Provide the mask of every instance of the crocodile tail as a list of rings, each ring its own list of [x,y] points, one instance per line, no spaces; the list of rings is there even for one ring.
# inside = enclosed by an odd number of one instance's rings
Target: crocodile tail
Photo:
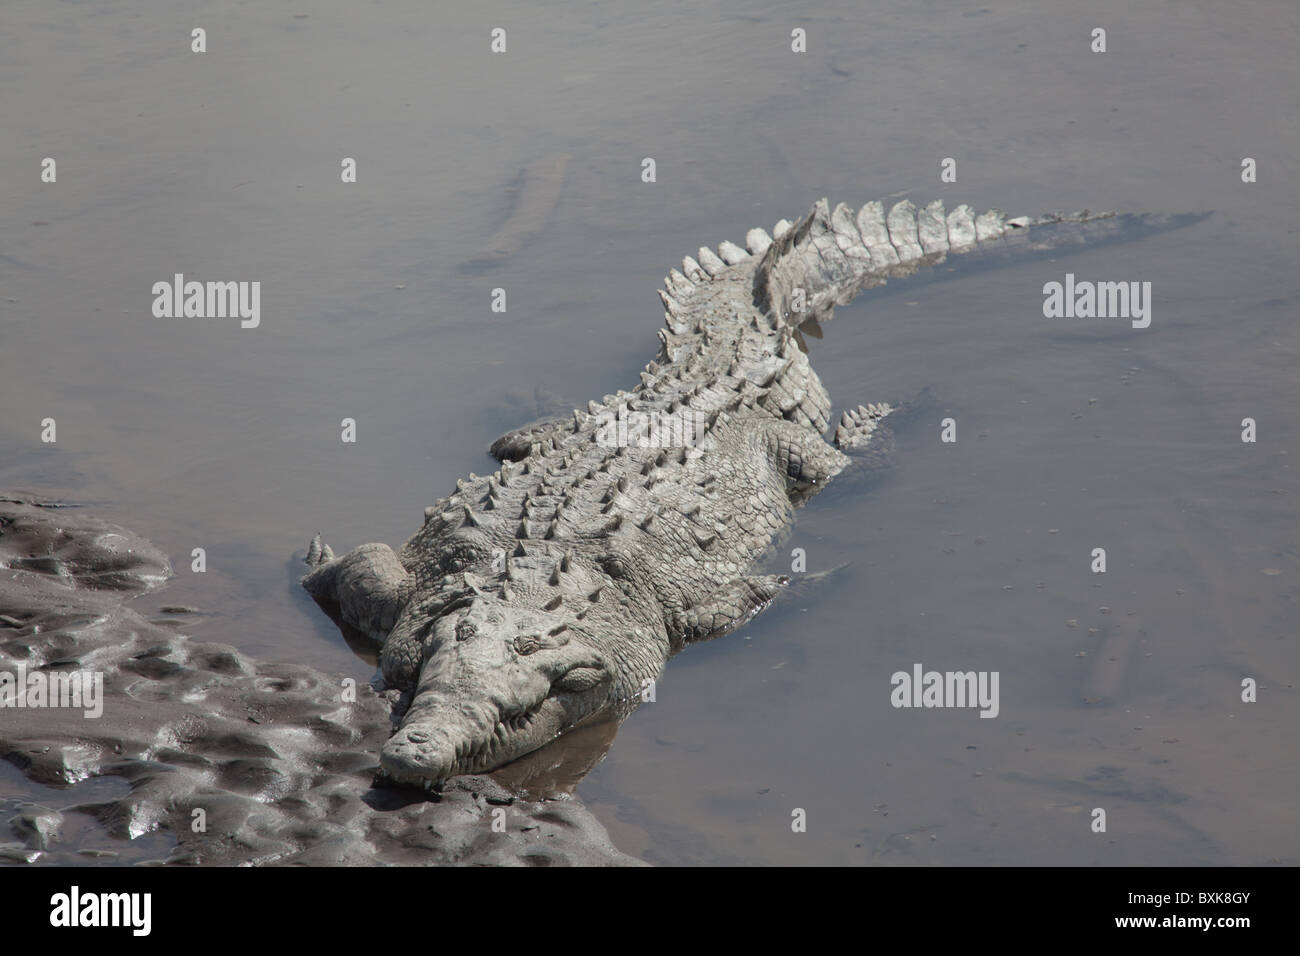
[[[978,215],[966,204],[947,212],[940,200],[919,208],[907,199],[886,210],[881,202],[870,202],[855,212],[843,203],[830,210],[824,198],[796,223],[778,222],[771,237],[761,230],[752,230],[746,240],[753,254],[761,256],[754,269],[753,291],[755,306],[789,326],[830,318],[835,306],[846,304],[861,290],[885,284],[889,277],[904,277],[958,255],[981,261],[1021,260],[1060,253],[1074,247],[1113,241],[1126,241],[1200,221],[1209,213],[1168,216],[1081,212],[1077,214],[1008,218],[995,209]]]

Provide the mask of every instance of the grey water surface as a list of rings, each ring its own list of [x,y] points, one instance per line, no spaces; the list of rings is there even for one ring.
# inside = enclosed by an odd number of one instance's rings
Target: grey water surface
[[[76,502],[153,540],[178,568],[169,587],[136,603],[198,607],[193,636],[367,680],[373,671],[297,587],[302,549],[317,530],[339,551],[370,540],[400,544],[459,476],[494,469],[485,448],[503,430],[630,385],[657,348],[658,284],[684,254],[802,214],[811,204],[905,196],[1029,215],[1081,209],[1213,214],[1195,225],[1135,243],[868,291],[809,342],[814,365],[839,407],[931,392],[935,407],[898,430],[896,467],[866,487],[831,487],[806,507],[769,567],[787,571],[798,547],[812,572],[837,568],[729,637],[682,653],[577,791],[623,852],[662,864],[1294,864],[1300,861],[1297,402],[1298,7],[1290,2],[941,2],[442,4],[437,3],[6,3],[0,23],[0,485]],[[1042,285],[1069,274],[1097,281],[1150,281],[1153,322],[1044,318]],[[262,282],[261,320],[155,318],[151,287],[174,276]],[[890,674],[925,668],[999,672],[1000,711],[892,708]],[[506,29],[507,53],[489,52],[491,28]],[[357,443],[339,441],[343,418],[357,420]],[[339,181],[344,157],[357,160],[357,183]],[[943,158],[957,159],[957,182],[939,181]],[[1258,182],[1242,183],[1242,158],[1257,160]],[[1106,574],[1090,572],[1094,547],[1107,550]],[[206,29],[207,53],[190,52],[193,28]],[[191,549],[206,549],[207,572],[190,571]],[[57,160],[57,183],[40,181],[43,158]],[[1107,52],[1090,52],[1094,27],[1107,30]],[[641,182],[643,158],[656,159],[657,182]],[[807,53],[791,52],[793,29],[807,31]],[[957,442],[939,441],[945,417],[956,420]],[[1256,420],[1258,441],[1242,443],[1242,419]],[[506,290],[507,312],[491,311],[492,289]],[[1257,702],[1242,702],[1242,679],[1257,681]],[[40,441],[45,418],[57,422],[57,443]],[[10,773],[5,798],[25,797]]]

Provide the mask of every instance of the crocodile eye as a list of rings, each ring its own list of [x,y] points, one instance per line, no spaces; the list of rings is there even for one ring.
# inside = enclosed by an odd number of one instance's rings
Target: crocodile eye
[[[492,558],[489,550],[480,542],[474,539],[454,538],[445,545],[439,561],[439,567],[444,574],[465,571],[488,561]]]
[[[571,669],[553,684],[553,689],[564,692],[581,693],[592,689],[607,680],[607,674],[603,669],[579,666]]]
[[[461,642],[469,640],[477,634],[477,628],[475,624],[469,621],[462,620],[456,625],[455,630],[456,640]]]
[[[540,649],[541,645],[536,636],[528,636],[520,635],[515,638],[514,645],[516,652],[522,656],[525,656],[533,653]]]
[[[611,578],[624,579],[631,577],[631,572],[627,560],[622,554],[614,553],[608,553],[597,558],[597,563]]]

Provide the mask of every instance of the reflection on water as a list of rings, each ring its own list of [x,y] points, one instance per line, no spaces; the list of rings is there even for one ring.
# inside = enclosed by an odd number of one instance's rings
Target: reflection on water
[[[513,762],[489,775],[508,788],[522,794],[529,799],[547,799],[573,794],[581,781],[608,754],[623,719],[616,717],[580,726],[544,747]]]

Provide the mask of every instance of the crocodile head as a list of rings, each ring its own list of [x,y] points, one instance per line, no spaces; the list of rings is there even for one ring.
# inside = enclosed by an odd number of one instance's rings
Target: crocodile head
[[[617,682],[609,660],[592,641],[557,615],[482,595],[465,607],[432,619],[416,614],[404,615],[390,640],[400,647],[408,631],[424,632],[422,657],[410,707],[381,753],[381,774],[393,782],[428,789],[453,775],[486,772],[539,748],[616,700]]]

